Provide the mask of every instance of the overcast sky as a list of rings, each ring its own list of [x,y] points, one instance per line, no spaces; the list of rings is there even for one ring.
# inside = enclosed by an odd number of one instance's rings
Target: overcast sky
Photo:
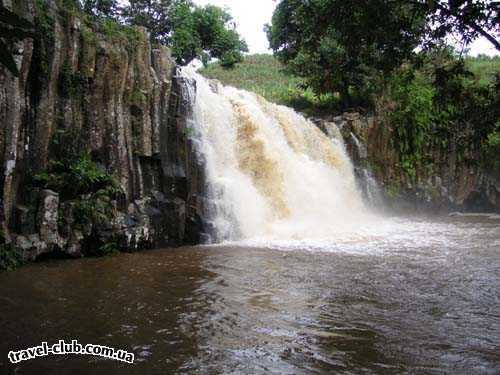
[[[271,0],[194,0],[195,3],[202,5],[211,4],[228,8],[236,21],[238,30],[247,42],[251,53],[261,53],[270,52],[266,36],[263,30],[264,25],[270,22],[277,1]],[[495,48],[485,39],[481,39],[470,45],[472,55],[476,55],[480,53],[484,53],[490,55],[498,54]]]
[[[246,41],[249,47],[250,53],[261,53],[270,52],[268,42],[265,34],[263,30],[265,24],[270,23],[273,12],[277,2],[270,0],[194,0],[195,3],[201,5],[211,4],[223,7],[227,7],[236,22],[238,31]]]
[[[270,53],[267,39],[263,29],[264,25],[270,22],[277,1],[273,0],[194,0],[195,4],[202,5],[211,4],[228,8],[236,22],[238,31],[248,43],[250,53]],[[485,39],[480,39],[470,46],[472,56],[481,53],[492,55],[498,54],[494,47]]]

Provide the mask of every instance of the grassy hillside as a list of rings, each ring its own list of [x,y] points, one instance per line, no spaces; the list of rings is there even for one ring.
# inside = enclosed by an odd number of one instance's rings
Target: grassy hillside
[[[493,80],[496,74],[500,74],[500,56],[489,57],[485,55],[481,55],[477,57],[466,58],[466,64],[469,69],[473,72],[476,77],[475,79],[479,82],[480,85],[484,85],[487,84]]]
[[[218,80],[227,85],[254,92],[275,103],[290,106],[301,112],[311,115],[331,114],[339,111],[340,106],[337,97],[331,95],[317,96],[310,91],[301,88],[301,79],[285,72],[283,65],[271,55],[265,54],[247,55],[244,61],[231,69],[221,67],[219,63],[212,63],[199,72],[206,77]],[[494,57],[480,56],[466,59],[467,66],[475,75],[474,80],[481,85],[488,85],[494,78],[495,74],[500,74],[500,56]]]
[[[290,106],[300,111],[307,113],[311,115],[323,112],[330,112],[338,110],[337,99],[330,95],[318,97],[312,93],[312,91],[300,88],[301,83],[301,79],[286,73],[281,63],[271,55],[265,54],[247,55],[244,61],[232,69],[226,69],[222,67],[217,63],[210,64],[199,72],[207,78],[216,79],[227,85],[254,92],[275,103]]]

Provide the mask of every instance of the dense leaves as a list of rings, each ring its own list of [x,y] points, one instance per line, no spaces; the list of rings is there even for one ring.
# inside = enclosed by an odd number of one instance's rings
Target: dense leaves
[[[479,36],[487,37],[496,47],[500,49],[496,40],[499,32],[498,13],[498,3],[489,1],[452,0],[448,1],[426,0],[411,1],[367,0],[282,0],[278,5],[272,19],[272,24],[267,26],[268,39],[275,54],[294,73],[306,79],[307,84],[319,93],[339,92],[346,106],[351,106],[352,93],[365,99],[377,89],[382,87],[388,76],[404,62],[416,57],[416,47],[430,49],[443,43],[449,33],[458,33],[465,44],[469,43]]]
[[[95,163],[87,155],[83,155],[77,159],[54,160],[50,165],[48,170],[35,176],[35,182],[45,188],[53,190],[61,194],[62,199],[72,199],[80,195],[94,193],[111,188],[116,189],[117,194],[119,190],[111,175]]]
[[[124,18],[127,23],[146,27],[151,33],[152,40],[171,47],[173,55],[179,64],[187,64],[197,57],[205,63],[212,58],[218,58],[224,66],[232,66],[236,63],[241,61],[243,57],[242,53],[247,51],[247,46],[236,31],[230,14],[222,8],[210,5],[203,7],[196,6],[189,0],[155,0],[151,1],[139,0],[131,0],[130,5],[124,8],[123,13]]]
[[[191,0],[131,0],[126,3],[115,0],[64,0],[63,6],[74,11],[84,12],[93,18],[99,20],[105,30],[117,30],[121,24],[145,27],[150,33],[152,43],[162,44],[171,48],[173,55],[179,64],[187,64],[198,57],[205,63],[214,58],[218,58],[223,66],[230,67],[243,60],[243,52],[248,51],[247,45],[237,32],[231,16],[226,10],[215,6],[208,5],[204,7],[196,6]],[[33,35],[32,30],[34,25],[0,5],[0,50],[8,52],[0,54],[0,63],[17,76],[18,72],[9,47],[14,42]],[[37,25],[46,16],[41,11],[38,15]],[[37,37],[42,40],[45,34],[50,34],[50,30],[39,30],[43,35]],[[38,0],[39,8],[45,9],[46,3]]]
[[[490,0],[420,0],[411,2],[426,14],[426,41],[427,45],[434,45],[436,41],[441,41],[448,35],[452,34],[461,38],[462,43],[468,44],[480,36],[486,38],[496,49],[500,51],[500,43],[499,39],[500,33],[499,2]]]
[[[500,75],[483,83],[475,77],[464,60],[458,58],[448,49],[429,52],[424,55],[424,60],[419,68],[407,65],[400,68],[392,77],[379,104],[386,115],[387,124],[393,129],[393,145],[399,153],[401,167],[410,177],[414,177],[415,171],[418,167],[432,166],[434,161],[429,154],[429,150],[441,150],[443,154],[453,151],[461,163],[474,163],[481,159],[476,156],[482,154],[484,163],[489,170],[497,169],[500,164],[500,155],[497,142],[500,125]]]
[[[117,15],[119,7],[117,0],[82,0],[82,6],[84,11],[89,14],[102,17],[112,17]]]
[[[141,26],[147,28],[150,33],[152,40],[165,44],[169,44],[170,42],[172,31],[172,27],[171,16],[177,6],[182,6],[186,2],[175,0],[130,0],[128,5],[122,9],[122,17],[126,23],[133,25]]]
[[[266,26],[271,47],[277,56],[296,74],[307,79],[307,83],[319,93],[339,92],[344,100],[346,105],[350,105],[351,94],[365,94],[378,85],[378,81],[395,68],[411,55],[418,44],[423,23],[423,15],[405,2],[399,2],[380,0],[319,0],[315,1],[283,0],[279,4],[274,14],[271,26]]]

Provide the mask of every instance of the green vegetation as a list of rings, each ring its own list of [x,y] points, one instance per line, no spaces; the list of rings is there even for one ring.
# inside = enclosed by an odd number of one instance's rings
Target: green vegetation
[[[90,254],[88,255],[101,256],[108,256],[116,253],[119,252],[119,247],[117,243],[113,242],[109,242],[105,244],[104,244]]]
[[[233,69],[227,69],[222,67],[220,63],[212,63],[199,72],[208,78],[219,80],[222,84],[254,92],[273,102],[281,104],[287,104],[299,91],[298,87],[302,82],[302,80],[286,73],[283,69],[283,65],[275,58],[271,55],[262,54],[260,55],[252,55],[246,56],[245,61]]]
[[[344,107],[363,104],[362,99],[379,87],[384,77],[400,65],[412,52],[418,44],[418,38],[423,16],[420,12],[413,12],[411,5],[401,2],[390,2],[382,0],[369,1],[345,0],[323,0],[307,2],[295,0],[281,0],[274,13],[271,26],[267,26],[268,39],[275,54],[294,74],[304,78],[306,84],[319,94],[340,94]]]
[[[491,169],[496,175],[500,176],[500,122],[497,122],[497,128],[494,132],[490,133],[485,143],[484,149],[485,159],[486,166],[491,168]]]
[[[276,8],[271,25],[266,26],[269,41],[275,55],[289,71],[302,79],[302,87],[309,88],[318,95],[340,96],[343,110],[359,107],[377,112],[385,117],[384,124],[392,130],[392,145],[399,155],[399,166],[411,180],[415,180],[420,170],[430,174],[436,164],[431,152],[436,151],[445,156],[453,149],[459,163],[480,163],[478,155],[489,155],[490,164],[496,165],[498,138],[500,83],[499,57],[464,58],[446,46],[446,37],[451,34],[460,37],[465,45],[481,36],[487,39],[500,51],[498,39],[498,8],[492,1],[395,1],[319,0],[315,1],[281,0]]]
[[[138,44],[142,42],[142,35],[136,27],[132,27],[121,24],[114,19],[104,18],[98,21],[99,29],[105,36],[113,40],[118,42],[122,41],[126,43],[126,47],[129,52],[133,52]]]
[[[86,82],[86,78],[82,73],[78,72],[73,72],[69,63],[66,60],[61,67],[60,74],[58,82],[59,86],[59,92],[62,97],[67,98],[71,98],[82,93],[83,92],[83,88]]]
[[[347,0],[319,0],[315,1],[281,0],[274,13],[271,24],[266,27],[271,47],[278,58],[296,75],[304,78],[306,84],[318,94],[339,94],[345,107],[373,105],[373,98],[380,94],[387,83],[387,78],[404,63],[413,62],[418,63],[421,57],[416,51],[416,47],[423,47],[426,52],[444,44],[446,36],[453,33],[461,36],[464,43],[468,43],[480,36],[486,37],[500,52],[500,44],[495,37],[498,32],[498,10],[494,1],[395,1],[377,0],[369,1]]]
[[[393,145],[400,154],[400,166],[412,180],[416,178],[416,166],[426,161],[422,160],[425,154],[422,151],[427,145],[430,140],[429,137],[431,135],[430,128],[434,120],[435,114],[433,106],[433,102],[435,95],[435,91],[429,81],[421,74],[413,75],[411,71],[404,70],[399,74],[395,75],[390,86],[390,100],[394,101],[393,110],[388,112],[387,118],[394,130],[393,136],[391,139]]]
[[[11,243],[6,243],[4,235],[2,231],[0,231],[0,271],[5,270],[9,271],[15,269],[23,263],[22,258],[12,245]]]
[[[130,0],[124,5],[116,0],[65,0],[76,4],[79,9],[93,19],[101,24],[101,30],[104,34],[116,38],[125,36],[128,40],[131,50],[138,41],[135,28],[129,26],[142,26],[149,30],[152,44],[163,44],[171,48],[173,55],[179,64],[187,64],[197,57],[205,63],[216,57],[224,66],[231,67],[243,60],[243,52],[247,51],[247,45],[236,31],[230,14],[224,9],[210,5],[202,7],[195,5],[191,0]]]
[[[423,63],[419,68],[409,65],[403,67],[393,75],[386,89],[383,99],[378,101],[378,105],[383,108],[382,112],[386,114],[386,122],[393,130],[393,145],[400,155],[400,166],[411,179],[415,178],[417,168],[433,168],[434,161],[428,151],[433,150],[441,150],[443,154],[447,154],[452,144],[459,160],[467,163],[480,162],[473,155],[477,152],[484,155],[486,150],[490,155],[489,160],[499,159],[495,154],[495,133],[500,120],[499,98],[500,74],[493,80],[483,72],[483,76],[475,76],[467,67],[483,62],[484,58],[461,60],[446,50],[426,55]]]
[[[147,27],[151,34],[152,43],[160,43],[171,47],[173,55],[179,64],[187,64],[196,58],[200,58],[205,64],[213,58],[218,58],[223,66],[230,67],[243,60],[243,55],[248,49],[246,44],[235,30],[231,15],[224,9],[210,5],[201,7],[188,0],[131,0],[129,5],[122,9],[121,15],[127,24]]]
[[[500,75],[500,56],[495,56],[491,57],[486,55],[480,55],[476,57],[466,57],[465,60],[466,66],[473,74],[475,81],[481,86],[485,86],[491,83],[495,80],[496,75]]]
[[[84,225],[90,225],[104,222],[113,217],[114,211],[113,202],[122,192],[114,177],[101,166],[92,160],[88,153],[83,151],[84,148],[81,143],[82,136],[73,132],[59,131],[53,136],[51,148],[55,157],[50,162],[47,170],[34,176],[34,185],[46,189],[50,189],[60,194],[61,201],[70,201],[74,203],[74,219],[77,224]]]
[[[99,17],[112,17],[118,14],[118,0],[81,0],[81,6],[86,13]],[[75,0],[68,0],[73,1]]]
[[[285,71],[284,67],[276,58],[271,55],[265,54],[258,54],[256,55],[247,55],[242,63],[231,69],[224,68],[220,63],[212,63],[200,71],[201,74],[210,79],[218,79],[222,84],[254,92],[260,95],[270,101],[278,104],[290,106],[298,110],[306,113],[310,115],[335,112],[339,110],[339,105],[338,96],[334,95],[315,95],[312,90],[303,88],[304,80]]]
[[[47,80],[49,76],[49,65],[53,55],[54,50],[54,20],[49,14],[47,3],[42,0],[36,0],[35,7],[37,14],[35,21],[36,36],[34,42],[34,54],[33,58],[37,65],[37,71],[35,74],[35,79],[41,83]]]
[[[47,171],[38,174],[34,177],[35,181],[35,185],[58,192],[62,201],[74,201],[74,219],[77,224],[85,225],[104,222],[113,216],[113,206],[112,201],[122,192],[112,176],[90,159],[88,155],[83,155],[73,160],[52,161]]]
[[[86,155],[83,155],[75,159],[55,160],[51,161],[48,170],[35,176],[35,179],[42,187],[53,190],[59,193],[63,200],[73,199],[81,195],[106,192],[115,193],[120,191],[115,189],[115,184],[113,179],[106,171],[101,168]]]
[[[13,270],[18,267],[23,263],[21,256],[19,254],[11,244],[7,244],[3,243],[4,244],[0,244],[0,271],[4,270],[8,271]]]

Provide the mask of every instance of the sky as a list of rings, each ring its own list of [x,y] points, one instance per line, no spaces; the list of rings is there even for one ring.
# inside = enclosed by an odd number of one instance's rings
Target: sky
[[[213,4],[222,7],[227,7],[232,15],[236,22],[238,31],[248,43],[250,53],[271,53],[267,39],[265,34],[263,28],[266,23],[270,23],[273,12],[277,4],[276,0],[194,0],[195,3],[199,5]],[[485,39],[483,38],[478,40],[469,46],[471,55],[476,55],[481,53],[491,55],[495,55],[499,52]]]
[[[270,23],[273,12],[278,2],[275,0],[194,0],[195,4],[202,5],[211,4],[228,8],[236,23],[238,31],[246,41],[249,47],[249,53],[271,53],[267,39],[263,30],[265,23]],[[470,55],[476,55],[481,53],[491,55],[498,55],[498,52],[485,38],[476,40],[470,47]]]
[[[236,23],[238,31],[246,41],[249,47],[250,53],[271,53],[266,35],[263,30],[265,24],[270,23],[273,12],[277,2],[272,0],[194,0],[195,4],[202,5],[210,4],[228,8]]]

